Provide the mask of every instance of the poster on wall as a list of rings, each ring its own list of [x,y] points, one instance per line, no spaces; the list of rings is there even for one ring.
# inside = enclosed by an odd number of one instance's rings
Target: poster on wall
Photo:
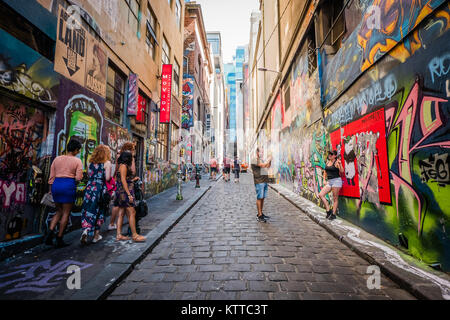
[[[86,69],[86,87],[90,90],[103,97],[106,97],[106,83],[107,61],[107,54],[101,46],[99,42],[95,40],[95,38],[89,35],[88,40],[87,60]]]
[[[139,94],[138,97],[138,105],[136,117],[136,122],[143,123],[144,123],[145,119],[145,114],[147,107],[147,99],[143,97],[143,96]]]
[[[382,203],[391,204],[389,173],[387,154],[387,149],[384,107],[363,117],[331,133],[330,138],[333,150],[337,150],[341,157],[344,169],[343,186],[341,190],[341,195],[356,198],[376,204]]]
[[[194,78],[189,75],[185,74],[183,75],[182,98],[182,109],[181,124],[182,128],[187,129],[193,126],[193,107],[194,85]]]
[[[136,116],[137,114],[138,102],[138,75],[133,73],[130,73],[128,83],[128,97],[127,114]]]
[[[54,70],[69,79],[105,98],[106,91],[107,56],[106,52],[98,40],[94,37],[83,27],[78,20],[73,18],[63,6],[59,5],[56,43],[55,54]]]
[[[161,107],[160,116],[160,123],[170,123],[171,96],[172,74],[172,64],[163,64],[162,69],[161,92],[161,96],[160,109]]]
[[[59,5],[58,14],[57,35],[55,53],[55,63],[54,65],[55,71],[61,74],[67,78],[83,86],[85,83],[86,60],[87,46],[87,40],[86,38],[88,33],[77,20],[70,16],[63,6]]]

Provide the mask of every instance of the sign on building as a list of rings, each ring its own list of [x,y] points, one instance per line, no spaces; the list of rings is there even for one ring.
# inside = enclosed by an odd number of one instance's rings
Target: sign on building
[[[172,64],[163,64],[162,69],[161,93],[160,114],[160,123],[170,123],[171,94],[172,76]]]

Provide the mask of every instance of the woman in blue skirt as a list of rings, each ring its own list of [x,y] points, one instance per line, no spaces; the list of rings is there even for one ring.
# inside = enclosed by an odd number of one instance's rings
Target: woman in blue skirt
[[[56,213],[51,221],[48,233],[45,242],[48,245],[52,245],[55,235],[54,230],[59,221],[59,231],[56,237],[56,247],[58,248],[68,246],[63,240],[63,234],[68,222],[73,205],[75,203],[76,191],[76,183],[81,180],[83,176],[82,163],[80,159],[75,156],[80,153],[81,147],[81,143],[76,140],[70,140],[67,146],[66,155],[59,156],[55,158],[51,166],[49,182],[51,193],[56,206]]]

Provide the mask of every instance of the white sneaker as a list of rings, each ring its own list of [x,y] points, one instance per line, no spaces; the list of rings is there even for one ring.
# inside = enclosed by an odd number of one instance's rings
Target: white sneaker
[[[108,229],[109,231],[114,230],[118,229],[117,228],[117,226],[115,223],[114,226],[108,225]]]
[[[102,240],[103,237],[100,235],[99,235],[98,239],[95,239],[95,237],[92,241],[92,243],[96,243]]]
[[[88,229],[84,230],[81,236],[80,241],[83,244],[87,244],[88,230],[86,230]]]

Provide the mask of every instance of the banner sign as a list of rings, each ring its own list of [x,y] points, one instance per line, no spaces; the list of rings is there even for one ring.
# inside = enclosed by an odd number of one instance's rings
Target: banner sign
[[[72,10],[69,12],[60,4],[58,14],[57,38],[56,40],[54,70],[69,79],[105,98],[106,91],[107,54],[101,46],[99,41],[86,30],[82,26],[79,16]]]
[[[193,113],[194,81],[194,77],[187,74],[183,75],[182,98],[182,111],[181,122],[182,128],[187,129],[193,126]]]
[[[137,115],[138,94],[138,75],[133,73],[130,73],[129,77],[128,90],[128,102],[127,111],[128,115]]]
[[[136,122],[143,123],[144,123],[145,119],[145,114],[147,107],[147,101],[143,96],[139,94],[138,97],[138,108],[136,118]]]
[[[161,97],[161,101],[160,106],[161,109],[160,114],[160,123],[170,123],[171,94],[172,76],[172,64],[163,64],[162,69]]]

